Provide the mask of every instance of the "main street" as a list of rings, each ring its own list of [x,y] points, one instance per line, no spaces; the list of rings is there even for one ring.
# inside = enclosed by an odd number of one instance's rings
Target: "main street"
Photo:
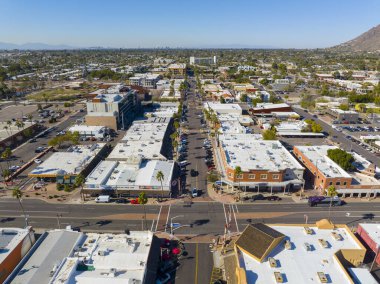
[[[206,152],[203,147],[203,141],[206,137],[206,135],[200,131],[202,129],[200,116],[202,113],[202,109],[199,103],[199,99],[196,98],[195,89],[195,81],[190,79],[190,89],[187,95],[187,100],[186,104],[188,108],[187,116],[188,134],[188,139],[187,161],[190,163],[187,167],[187,190],[196,187],[202,191],[203,196],[207,196],[207,167],[203,159],[206,157]],[[190,169],[194,169],[198,172],[197,176],[192,177],[190,174]]]
[[[310,207],[306,204],[290,203],[273,203],[259,202],[248,204],[227,205],[215,202],[200,202],[194,203],[189,207],[182,204],[170,205],[145,205],[146,225],[144,221],[144,206],[136,205],[94,204],[63,204],[49,203],[39,200],[26,199],[22,201],[30,225],[38,229],[52,229],[69,225],[85,231],[110,231],[121,232],[128,228],[132,230],[140,230],[144,228],[170,233],[170,226],[171,220],[181,227],[175,230],[175,234],[192,236],[199,235],[218,235],[223,234],[226,222],[230,224],[231,233],[241,232],[247,224],[256,222],[273,223],[285,223],[298,224],[307,222],[312,223],[323,218],[328,218],[329,207]],[[380,222],[380,203],[375,202],[371,203],[359,202],[331,208],[331,220],[338,224],[347,224],[352,227],[361,222]],[[25,223],[23,215],[17,200],[13,199],[0,199],[0,221],[2,227],[22,227]],[[157,223],[169,225],[160,227]],[[166,209],[167,214],[163,214]]]

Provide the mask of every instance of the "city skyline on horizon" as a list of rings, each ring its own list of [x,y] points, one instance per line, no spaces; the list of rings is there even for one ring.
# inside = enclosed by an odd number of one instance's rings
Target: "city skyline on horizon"
[[[164,1],[161,5],[146,5],[141,13],[141,3],[128,3],[116,0],[106,4],[101,0],[76,2],[72,0],[48,5],[45,0],[30,2],[23,0],[16,1],[2,0],[3,16],[0,20],[0,24],[7,28],[0,30],[0,42],[20,45],[28,43],[41,43],[49,45],[63,45],[75,48],[89,48],[93,47],[116,48],[262,48],[285,49],[289,48],[302,49],[330,47],[352,39],[379,24],[377,12],[380,8],[380,2],[373,0],[367,0],[364,5],[357,5],[355,0],[330,2],[325,0],[314,3],[304,3],[300,0],[294,0],[284,5],[277,0],[271,0],[264,3],[250,3],[242,0],[219,5],[214,1],[201,2],[197,0],[190,5],[186,3],[177,3],[171,0]]]

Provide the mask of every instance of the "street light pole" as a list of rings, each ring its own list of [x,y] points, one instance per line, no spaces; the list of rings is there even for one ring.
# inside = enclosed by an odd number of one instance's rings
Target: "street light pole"
[[[179,216],[175,216],[170,219],[170,232],[172,235],[173,229],[173,219],[181,217],[184,217],[184,215],[177,215]]]
[[[60,219],[62,216],[62,214],[57,214],[57,217],[58,229],[61,229]]]

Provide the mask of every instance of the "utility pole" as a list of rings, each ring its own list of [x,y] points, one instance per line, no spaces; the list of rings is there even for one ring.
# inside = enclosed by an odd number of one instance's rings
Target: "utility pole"
[[[57,214],[57,219],[58,229],[61,229],[60,219],[62,216],[62,214]]]

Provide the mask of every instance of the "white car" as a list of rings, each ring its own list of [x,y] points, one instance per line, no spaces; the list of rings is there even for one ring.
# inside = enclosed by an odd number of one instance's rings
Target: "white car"
[[[38,164],[42,163],[42,160],[38,159],[35,159],[34,162]]]

